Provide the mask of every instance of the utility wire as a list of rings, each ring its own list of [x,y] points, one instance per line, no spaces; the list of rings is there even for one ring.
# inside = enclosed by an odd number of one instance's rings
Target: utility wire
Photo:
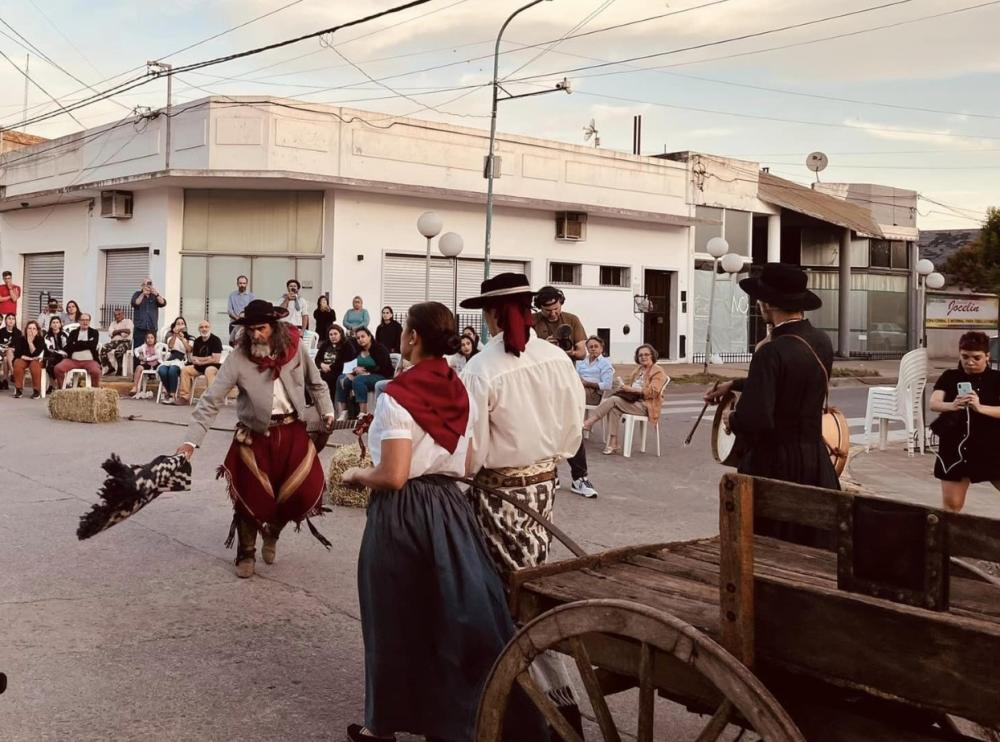
[[[84,126],[68,109],[64,107],[42,86],[29,75],[26,71],[21,69],[7,54],[0,50],[0,55],[21,75],[29,82],[39,89],[42,93],[49,97],[57,105],[59,105],[63,112],[67,113],[76,123],[82,127]],[[26,129],[28,122],[26,121],[22,123],[22,129]],[[4,130],[0,128],[0,133]]]

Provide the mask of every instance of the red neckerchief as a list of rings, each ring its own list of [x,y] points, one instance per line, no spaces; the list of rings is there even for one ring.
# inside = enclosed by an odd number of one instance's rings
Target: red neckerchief
[[[250,355],[251,359],[255,362],[259,369],[273,369],[273,379],[279,379],[281,368],[295,357],[298,352],[300,337],[299,329],[293,326],[289,326],[288,330],[290,335],[291,341],[286,349],[284,354],[280,357],[269,356],[261,358]]]
[[[403,373],[386,386],[385,393],[391,396],[407,410],[421,428],[450,453],[455,453],[460,437],[465,434],[469,416],[469,402],[466,390],[459,377],[442,357],[422,361]]]

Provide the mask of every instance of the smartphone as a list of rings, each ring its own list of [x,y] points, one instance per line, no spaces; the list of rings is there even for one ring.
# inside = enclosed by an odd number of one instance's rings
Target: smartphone
[[[971,382],[959,382],[957,385],[957,396],[964,396],[972,393],[972,387]]]

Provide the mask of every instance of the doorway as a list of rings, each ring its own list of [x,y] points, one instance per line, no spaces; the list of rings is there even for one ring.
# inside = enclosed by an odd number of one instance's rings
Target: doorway
[[[652,311],[643,314],[644,324],[644,342],[653,346],[661,359],[671,358],[670,347],[671,321],[671,293],[673,272],[660,270],[648,270],[644,271],[644,285],[647,299],[652,303]]]

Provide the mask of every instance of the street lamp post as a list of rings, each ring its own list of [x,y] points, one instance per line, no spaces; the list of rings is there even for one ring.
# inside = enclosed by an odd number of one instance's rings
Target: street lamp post
[[[918,343],[919,347],[926,347],[927,343],[926,330],[927,288],[936,290],[942,288],[945,284],[945,279],[943,275],[935,271],[933,263],[926,258],[918,261],[916,265],[916,270],[918,278],[918,289],[920,309]]]
[[[453,231],[442,235],[438,242],[438,249],[444,257],[450,258],[452,262],[453,278],[453,290],[452,294],[453,302],[453,308],[457,324],[458,310],[458,257],[463,250],[464,244],[462,237]]]
[[[499,57],[501,40],[506,29],[516,16],[534,6],[547,0],[532,0],[516,10],[505,20],[498,33],[495,44],[493,67],[491,117],[488,156],[486,156],[484,174],[488,181],[487,190],[484,259],[484,281],[490,277],[493,210],[495,169],[496,169],[495,147],[498,105],[501,99],[499,94],[502,89],[499,78]],[[507,100],[543,94],[560,90],[570,93],[569,81],[565,79],[553,89],[518,95],[507,94],[502,100]]]
[[[425,301],[429,301],[430,265],[431,267],[431,240],[440,233],[443,227],[443,223],[440,217],[434,211],[429,211],[424,213],[418,218],[417,225],[417,229],[426,239],[425,280]]]
[[[707,242],[706,249],[713,259],[712,274],[710,290],[710,299],[705,346],[703,373],[707,373],[709,358],[711,351],[711,334],[714,309],[715,286],[719,261],[729,250],[728,242],[723,237],[713,237]]]

